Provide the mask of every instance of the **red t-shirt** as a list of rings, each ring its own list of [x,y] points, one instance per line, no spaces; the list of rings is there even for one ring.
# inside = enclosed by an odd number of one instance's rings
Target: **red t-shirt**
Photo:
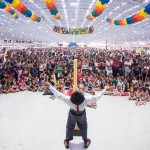
[[[82,72],[78,72],[77,75],[77,79],[83,78],[82,77]]]
[[[115,68],[117,70],[119,67],[119,62],[115,60],[113,63],[114,70]]]
[[[74,91],[72,90],[73,91],[68,90],[67,95],[70,96],[72,95]]]

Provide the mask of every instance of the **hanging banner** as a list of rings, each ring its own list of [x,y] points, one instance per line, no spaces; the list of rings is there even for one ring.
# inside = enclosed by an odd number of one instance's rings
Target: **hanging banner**
[[[87,27],[83,28],[70,28],[62,27],[54,26],[53,29],[53,31],[61,34],[65,34],[76,35],[88,34],[92,34],[94,31],[94,27],[92,26]]]
[[[57,9],[56,5],[55,0],[45,0],[43,1],[47,4],[46,5],[50,12],[53,16],[55,19],[60,19],[60,14]]]
[[[105,9],[106,9],[107,5],[108,4],[110,0],[97,0],[96,4],[93,11],[86,17],[90,20],[96,19],[95,18],[102,14]]]
[[[9,6],[5,4],[5,3],[0,0],[0,9],[4,9],[5,11],[9,13],[16,19],[18,18],[18,14]]]
[[[13,8],[17,10],[25,16],[29,18],[34,21],[41,22],[42,20],[42,18],[37,16],[38,15],[36,15],[30,10],[22,3],[21,4],[20,0],[4,0],[9,3],[10,3],[10,4]]]
[[[142,21],[143,20],[150,16],[150,2],[149,4],[140,10],[140,11],[133,15],[127,18],[125,18],[121,20],[115,20],[108,18],[105,20],[108,22],[115,25],[126,25],[131,24]]]

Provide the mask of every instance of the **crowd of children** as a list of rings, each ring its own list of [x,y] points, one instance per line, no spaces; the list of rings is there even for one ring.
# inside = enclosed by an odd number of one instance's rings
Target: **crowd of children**
[[[49,82],[54,85],[59,91],[64,93],[70,96],[73,92],[73,67],[74,59],[78,59],[78,71],[77,75],[78,83],[78,88],[83,91],[94,95],[95,91],[99,91],[105,87],[105,86],[112,87],[110,91],[107,91],[106,95],[117,96],[128,96],[130,100],[135,100],[137,105],[143,105],[150,101],[150,55],[144,51],[140,54],[135,51],[123,50],[124,51],[116,50],[88,49],[81,48],[77,50],[76,49],[64,48],[63,49],[57,48],[51,48],[47,49],[37,49],[9,50],[5,49],[0,52],[0,93],[15,93],[21,91],[28,90],[33,92],[40,91],[44,92],[44,96],[48,94],[52,95],[51,91],[43,84],[43,81]]]

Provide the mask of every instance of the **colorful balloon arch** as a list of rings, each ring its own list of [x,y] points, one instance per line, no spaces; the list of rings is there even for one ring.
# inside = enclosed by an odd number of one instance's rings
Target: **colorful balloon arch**
[[[44,0],[44,2],[45,2],[47,7],[50,11],[50,12],[53,16],[55,19],[60,19],[60,14],[57,9],[56,5],[55,0]]]
[[[25,16],[30,18],[30,19],[34,21],[40,22],[43,20],[41,19],[43,18],[39,17],[30,10],[22,3],[21,4],[20,0],[4,0],[9,3],[10,3],[10,5],[21,13]]]
[[[107,5],[108,4],[110,0],[98,0],[96,3],[96,4],[93,11],[86,17],[90,20],[96,19],[94,18],[98,17],[101,13],[102,14],[105,9],[106,9]]]
[[[70,28],[62,27],[54,26],[53,29],[53,31],[61,34],[65,34],[76,35],[88,34],[92,34],[94,31],[94,27],[92,26],[81,28]]]
[[[150,16],[150,2],[149,4],[140,10],[140,11],[133,15],[127,18],[120,20],[115,20],[108,18],[106,19],[107,21],[108,22],[115,25],[124,25],[131,24],[141,21],[145,19],[149,16]]]
[[[0,0],[0,9],[4,9],[5,11],[9,13],[16,19],[18,18],[18,14],[9,6],[5,4],[5,3]]]

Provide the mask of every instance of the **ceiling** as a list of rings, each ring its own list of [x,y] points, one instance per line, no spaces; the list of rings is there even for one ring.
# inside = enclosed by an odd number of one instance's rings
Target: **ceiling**
[[[0,9],[0,39],[22,40],[42,42],[50,43],[53,42],[66,42],[68,43],[73,41],[78,42],[88,43],[93,42],[105,42],[106,40],[109,42],[118,42],[141,41],[150,41],[150,16],[145,20],[141,22],[130,25],[124,26],[117,26],[107,23],[106,20],[107,17],[115,19],[120,19],[128,17],[132,15],[138,11],[143,7],[150,2],[150,0],[111,0],[103,14],[98,17],[92,21],[85,18],[92,10],[95,4],[96,0],[55,0],[57,5],[58,10],[61,15],[61,19],[59,20],[54,19],[47,8],[43,0],[21,0],[28,8],[36,14],[44,19],[43,22],[40,23],[32,21],[28,18],[27,18],[17,11],[16,11],[20,17],[16,20],[8,13]],[[88,35],[63,35],[52,31],[52,26],[55,25],[65,27],[86,27],[90,25],[94,26],[95,30],[93,34]]]

